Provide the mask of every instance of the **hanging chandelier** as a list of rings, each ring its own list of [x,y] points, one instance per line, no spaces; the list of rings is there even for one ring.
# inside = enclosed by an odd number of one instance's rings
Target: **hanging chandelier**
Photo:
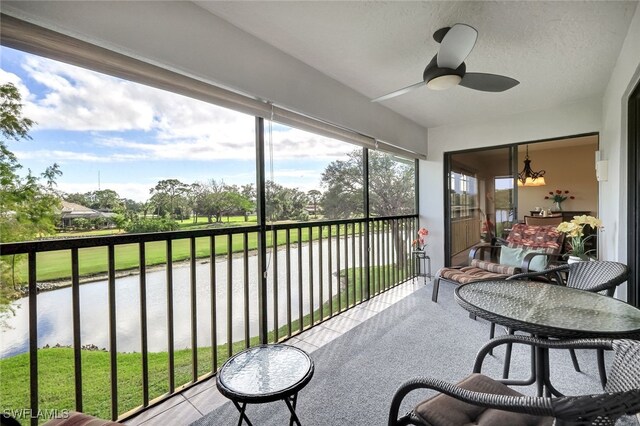
[[[518,174],[518,186],[542,186],[547,185],[544,178],[545,170],[541,170],[536,172],[532,170],[528,152],[528,144],[526,147],[526,155],[524,161],[524,167],[522,171]]]

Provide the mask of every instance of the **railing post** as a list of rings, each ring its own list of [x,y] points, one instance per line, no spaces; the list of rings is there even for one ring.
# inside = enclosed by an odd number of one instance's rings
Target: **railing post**
[[[28,276],[29,308],[29,354],[30,376],[30,405],[31,413],[38,413],[39,396],[38,392],[39,388],[38,371],[38,333],[37,310],[37,283],[36,252],[31,250],[28,254]],[[35,416],[31,416],[31,426],[36,426],[38,423],[38,418]]]
[[[173,262],[172,239],[167,236],[166,243],[166,284],[167,298],[166,302],[167,310],[167,341],[168,363],[168,378],[169,394],[173,393],[175,390],[175,370],[174,347],[174,322],[173,293]]]
[[[364,232],[364,250],[365,254],[364,259],[364,265],[360,265],[365,269],[364,282],[360,284],[364,290],[363,301],[369,299],[371,294],[370,290],[371,276],[370,260],[371,254],[370,240],[371,236],[370,231],[369,183],[369,152],[367,148],[363,148],[363,191],[364,213],[365,218],[364,223],[364,230],[361,229],[361,233]]]
[[[260,117],[256,117],[255,121],[256,127],[256,181],[257,221],[259,228],[257,239],[259,281],[258,286],[258,307],[259,311],[258,315],[259,339],[262,344],[268,343],[267,296],[267,272],[265,268],[267,264],[266,231],[266,212],[265,170],[264,157],[265,159],[264,144],[264,119]]]
[[[149,377],[148,354],[148,327],[146,279],[146,247],[145,242],[139,242],[139,269],[140,273],[139,280],[140,302],[140,325],[141,333],[142,381],[143,403],[143,407],[147,407],[149,404]]]
[[[75,390],[75,410],[83,412],[82,377],[81,337],[80,313],[79,266],[79,257],[78,248],[71,249],[72,277],[72,307],[73,329],[74,368]]]
[[[111,420],[116,421],[119,415],[118,406],[118,395],[117,356],[117,344],[116,293],[115,260],[115,246],[109,243],[108,248],[108,301],[109,323],[109,343],[111,394]],[[174,392],[172,387],[171,392]]]

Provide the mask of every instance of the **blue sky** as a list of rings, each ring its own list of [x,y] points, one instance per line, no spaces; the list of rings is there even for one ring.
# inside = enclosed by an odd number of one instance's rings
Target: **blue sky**
[[[60,165],[63,175],[58,181],[58,189],[67,192],[86,192],[98,189],[113,189],[123,197],[144,201],[149,195],[149,191],[159,180],[175,178],[187,183],[212,179],[238,185],[255,182],[254,117],[188,98],[4,47],[0,47],[0,83],[13,82],[19,89],[23,98],[23,114],[37,123],[30,132],[32,140],[8,143],[24,168],[38,174],[54,162]],[[320,188],[320,174],[332,160],[345,158],[345,154],[358,147],[274,123],[272,132],[274,180],[283,185],[307,190]]]

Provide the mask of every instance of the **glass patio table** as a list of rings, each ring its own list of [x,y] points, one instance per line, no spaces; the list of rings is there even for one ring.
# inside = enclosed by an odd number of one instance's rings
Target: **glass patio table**
[[[515,281],[488,281],[465,284],[455,289],[455,299],[464,308],[473,314],[500,325],[546,338],[640,338],[640,310],[620,300],[602,295],[572,288],[538,282],[513,280]],[[546,387],[546,393],[561,395],[551,384],[549,379],[548,350],[536,347],[531,382],[505,382],[518,385],[537,383],[539,395]]]
[[[314,372],[314,364],[308,354],[299,348],[282,344],[269,344],[249,348],[235,355],[226,361],[220,369],[217,375],[216,385],[220,392],[232,401],[240,413],[238,425],[242,424],[243,420],[252,425],[245,413],[247,403],[265,403],[280,400],[284,400],[291,414],[290,425],[301,425],[295,411],[298,392],[311,380]]]

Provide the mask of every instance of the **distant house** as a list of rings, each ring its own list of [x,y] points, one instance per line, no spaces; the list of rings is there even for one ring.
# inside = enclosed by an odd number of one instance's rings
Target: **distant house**
[[[61,205],[61,209],[60,213],[61,219],[61,228],[74,227],[73,221],[80,218],[85,219],[104,219],[103,226],[108,227],[112,226],[114,222],[115,213],[109,212],[103,212],[78,204],[62,200]]]

